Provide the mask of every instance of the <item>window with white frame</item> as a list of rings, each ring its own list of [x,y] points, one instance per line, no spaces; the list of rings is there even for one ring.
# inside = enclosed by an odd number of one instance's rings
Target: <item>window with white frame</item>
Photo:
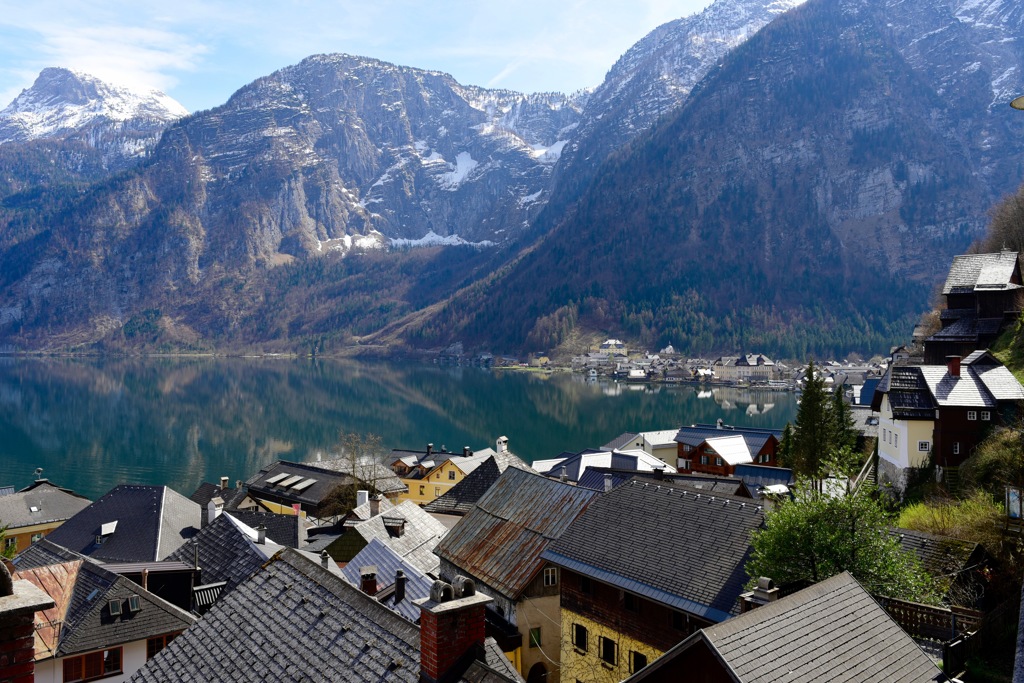
[[[558,569],[555,567],[548,567],[544,569],[544,586],[556,586],[558,583]]]
[[[918,446],[918,450],[921,452],[928,452],[930,449],[930,442],[926,441],[919,441]]]
[[[959,442],[955,442],[953,445],[953,454],[959,454],[960,452],[960,446]]]
[[[973,421],[977,420],[977,411],[968,411],[967,413],[967,417],[968,421]]]
[[[991,412],[989,411],[981,411],[981,419],[984,421],[990,421],[991,419]]]

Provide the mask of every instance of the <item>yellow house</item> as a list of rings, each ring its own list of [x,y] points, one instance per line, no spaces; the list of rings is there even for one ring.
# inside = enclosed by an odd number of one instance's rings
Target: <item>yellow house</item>
[[[80,511],[92,502],[70,491],[56,486],[45,479],[41,479],[19,492],[0,496],[0,527],[7,526],[4,543],[5,549],[14,548],[16,553],[24,550],[32,543],[44,537]]]
[[[394,449],[393,454],[398,457],[391,463],[391,468],[409,490],[398,497],[399,502],[410,501],[422,506],[431,502],[442,496],[497,452],[489,448],[475,453],[466,446],[461,453],[452,453],[443,448],[439,451],[434,450],[433,444],[428,444],[426,452],[402,450]],[[507,452],[508,437],[501,437],[497,440],[498,452]]]

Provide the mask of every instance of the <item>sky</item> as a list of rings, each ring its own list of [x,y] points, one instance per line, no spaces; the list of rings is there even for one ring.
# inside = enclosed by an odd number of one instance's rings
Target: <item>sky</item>
[[[0,0],[0,109],[8,105],[47,66],[60,66],[88,73],[113,83],[165,91],[192,112],[217,106],[243,85],[312,54],[339,52],[376,58],[401,65],[448,72],[460,83],[530,92],[551,91],[569,92],[598,85],[620,54],[660,24],[701,11],[711,0],[362,0],[174,0]]]

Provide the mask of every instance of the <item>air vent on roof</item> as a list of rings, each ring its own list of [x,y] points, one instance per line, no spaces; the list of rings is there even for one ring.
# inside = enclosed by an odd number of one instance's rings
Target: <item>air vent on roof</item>
[[[139,595],[135,594],[129,596],[128,601],[129,611],[133,613],[138,613],[141,609],[141,601]]]
[[[108,602],[108,607],[109,611],[112,616],[117,616],[121,615],[122,611],[122,602],[118,599],[113,599]]]

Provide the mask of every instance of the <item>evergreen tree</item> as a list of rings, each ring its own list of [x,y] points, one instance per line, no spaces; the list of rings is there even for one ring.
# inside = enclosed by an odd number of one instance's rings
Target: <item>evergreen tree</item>
[[[817,370],[811,360],[796,419],[793,425],[791,443],[788,447],[790,460],[784,463],[792,468],[796,475],[815,479],[821,475],[821,465],[831,446],[829,442],[832,430],[830,423],[831,404],[825,387],[824,376]]]

